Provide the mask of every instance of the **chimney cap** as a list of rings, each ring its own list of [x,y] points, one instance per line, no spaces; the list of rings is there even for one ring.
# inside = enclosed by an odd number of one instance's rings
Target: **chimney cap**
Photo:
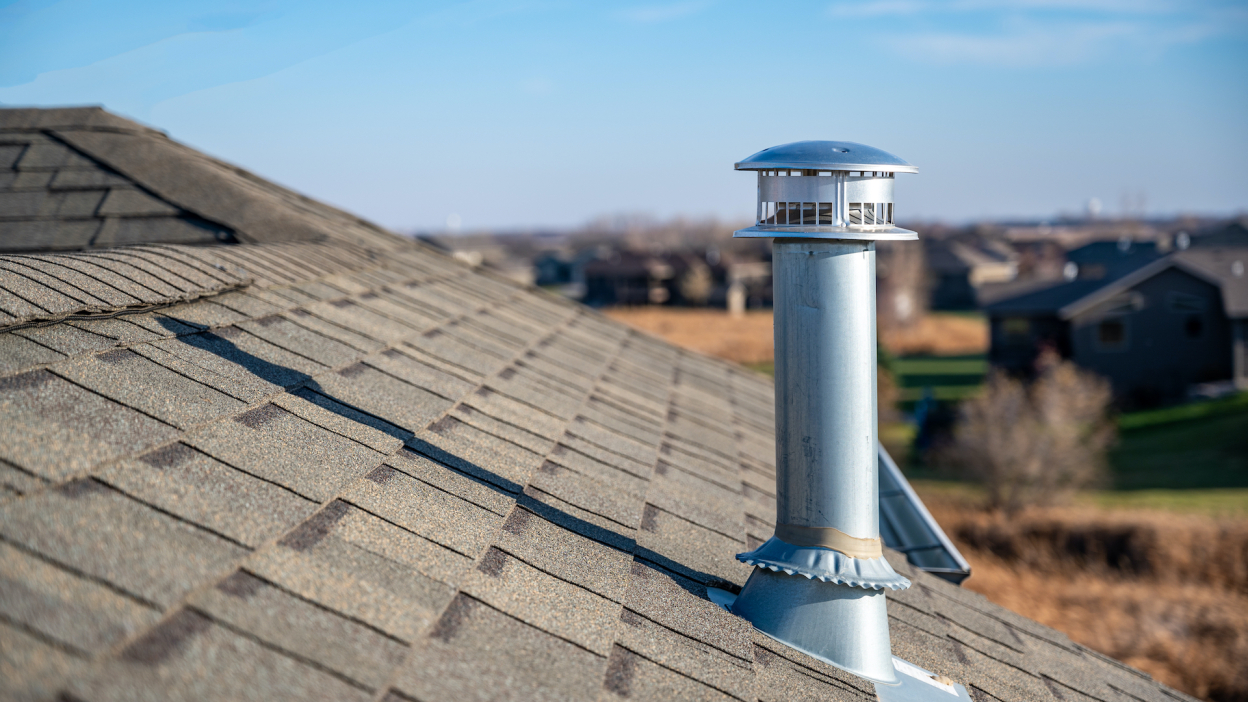
[[[918,168],[891,154],[876,148],[852,142],[810,140],[795,142],[765,149],[735,164],[735,170],[798,169],[844,171],[883,171],[895,173],[918,173]]]

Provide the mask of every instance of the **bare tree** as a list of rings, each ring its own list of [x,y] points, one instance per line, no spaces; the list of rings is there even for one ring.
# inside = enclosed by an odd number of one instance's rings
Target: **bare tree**
[[[1100,482],[1105,474],[1105,452],[1115,435],[1108,411],[1112,396],[1107,381],[1053,355],[1043,358],[1037,379],[1028,385],[997,370],[990,374],[982,394],[964,403],[947,458],[958,473],[985,485],[990,507],[1012,513],[1031,505],[1046,504],[1061,500],[1074,491]]]

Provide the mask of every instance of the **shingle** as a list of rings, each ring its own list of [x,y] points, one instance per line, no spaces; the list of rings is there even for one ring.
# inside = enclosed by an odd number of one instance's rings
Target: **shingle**
[[[521,507],[516,507],[504,522],[495,542],[500,549],[556,577],[584,588],[615,602],[622,602],[628,583],[632,559],[631,552],[594,541],[555,524]]]
[[[465,368],[474,373],[481,375],[492,375],[505,365],[506,361],[497,357],[479,351],[447,333],[441,330],[435,329],[413,338],[408,339],[405,343],[425,353],[457,366]]]
[[[405,657],[408,649],[406,645],[369,627],[293,595],[249,573],[238,571],[213,588],[198,591],[189,601],[192,606],[209,614],[215,619],[247,632],[272,645],[323,666],[370,688],[380,687]]]
[[[465,575],[461,590],[507,614],[601,655],[609,653],[620,605],[586,589],[556,578],[500,550],[492,548],[485,554],[477,567]]]
[[[286,305],[276,305],[251,291],[236,291],[213,297],[213,301],[249,318],[257,318],[273,314],[277,314],[290,307]]]
[[[640,655],[618,645],[611,652],[604,681],[604,691],[599,699],[605,701],[634,698],[660,700],[732,700],[729,695],[655,663]]]
[[[91,479],[84,479],[4,505],[0,510],[0,530],[5,538],[56,562],[105,581],[148,602],[167,607],[244,555],[246,550],[215,535],[183,523],[131,499]]]
[[[112,339],[118,344],[132,344],[159,339],[159,335],[141,326],[128,321],[132,314],[119,318],[69,321],[64,324],[85,331]]]
[[[16,622],[77,651],[91,653],[103,650],[155,622],[160,616],[159,612],[100,584],[65,571],[6,544],[0,543],[0,610],[6,619]]]
[[[155,216],[159,215],[172,216],[179,213],[178,209],[140,190],[115,187],[108,191],[108,195],[100,205],[97,212],[99,216]]]
[[[629,489],[627,485],[619,481],[605,481],[573,471],[550,461],[545,461],[529,480],[531,486],[582,509],[607,518],[625,528],[636,527],[641,521],[644,499],[644,488]]]
[[[303,309],[294,309],[285,315],[298,324],[329,338],[336,340],[354,349],[367,353],[372,353],[380,350],[386,345],[382,342],[355,332],[345,327],[327,321]]]
[[[474,386],[478,385],[485,378],[483,374],[463,366],[446,360],[438,356],[422,350],[415,345],[406,342],[401,345],[403,354],[413,357],[419,362],[452,377],[457,378]]]
[[[435,285],[425,285],[407,284],[394,288],[393,293],[402,297],[419,307],[426,308],[430,314],[440,317],[449,317],[453,315],[468,313],[476,309],[476,304],[470,301],[458,300],[442,291]]]
[[[351,480],[367,472],[382,461],[383,455],[363,445],[310,423],[271,403],[229,419],[220,421],[186,437],[186,442],[219,460],[259,477],[279,484],[317,502],[329,499]]]
[[[618,412],[614,413],[604,411],[601,403],[590,402],[579,410],[578,415],[587,420],[595,423],[624,437],[648,444],[657,444],[660,437],[660,429],[658,423],[625,416]]]
[[[506,422],[501,421],[466,404],[458,404],[450,413],[455,418],[480,430],[505,439],[526,449],[540,455],[547,453],[553,446],[553,441],[525,429]]]
[[[6,217],[23,218],[36,217],[40,215],[50,198],[48,193],[41,191],[5,191],[0,193],[0,211],[4,212]]]
[[[98,478],[141,501],[254,548],[284,532],[314,512],[318,505],[288,490],[234,469],[184,444],[175,443],[132,460],[116,463],[98,474]]]
[[[223,306],[216,304],[210,300],[201,300],[161,310],[160,314],[186,324],[203,328],[212,328],[232,324],[246,320],[246,317]]]
[[[566,394],[557,394],[547,387],[517,379],[513,368],[507,368],[494,378],[488,381],[489,388],[499,393],[544,411],[566,421],[572,419],[576,412],[576,408],[583,398],[573,397]]]
[[[960,683],[968,680],[967,672],[954,649],[956,644],[943,636],[936,636],[899,620],[890,617],[889,625],[890,639],[894,655],[921,667]],[[890,601],[890,613],[893,605]]]
[[[319,669],[302,663],[214,623],[202,614],[189,610],[182,610],[130,646],[118,657],[101,664],[92,674],[73,681],[69,686],[70,698],[109,701],[169,700],[174,701],[254,700],[258,702],[285,700],[366,701],[370,696],[367,692]]]
[[[197,334],[188,334],[131,349],[171,369],[217,389],[249,402],[278,391],[307,382],[315,374],[324,370],[324,366],[267,342],[234,326]]]
[[[67,360],[53,367],[54,372],[78,384],[179,428],[187,428],[240,409],[243,403],[205,385],[178,374],[127,349],[118,349],[101,354]]]
[[[429,485],[387,465],[381,465],[366,475],[365,479],[356,481],[342,493],[342,498],[391,522],[473,560],[484,551],[502,521],[499,516],[455,495]]]
[[[301,388],[292,393],[279,394],[272,399],[273,403],[299,417],[324,428],[352,439],[384,454],[390,454],[399,449],[406,440],[412,437],[412,433],[374,416],[363,413],[308,388]]]
[[[56,171],[23,171],[18,173],[6,174],[16,176],[7,187],[14,189],[45,189],[56,174]]]
[[[6,461],[0,460],[0,484],[8,494],[9,497],[26,494],[41,489],[49,482]]]
[[[29,145],[28,143],[5,143],[0,145],[0,169],[11,169],[22,155]]]
[[[545,519],[578,534],[620,550],[631,553],[635,548],[635,528],[624,525],[578,506],[537,488],[530,484],[524,488],[523,494],[518,498],[517,503]]]
[[[67,324],[54,324],[47,326],[23,329],[14,333],[63,354],[70,356],[112,348],[118,344],[116,339],[98,334]]]
[[[416,699],[429,700],[587,700],[595,698],[600,690],[606,659],[506,615],[479,601],[459,594],[444,612],[431,633],[414,644],[409,661],[396,676],[395,688]]]
[[[45,347],[15,333],[0,333],[0,372],[5,374],[26,369],[38,365],[51,363],[64,357],[64,354]]]
[[[121,176],[101,169],[85,170],[77,170],[63,169],[56,172],[49,186],[53,190],[89,189],[127,185],[131,182]]]
[[[471,390],[475,384],[416,359],[399,349],[388,349],[379,353],[366,357],[363,361],[371,366],[409,383],[449,399],[458,399]]]
[[[0,424],[8,429],[0,434],[0,457],[43,477],[55,479],[81,472],[103,461],[172,439],[178,433],[171,427],[70,383],[45,371],[35,371],[0,380]]]
[[[744,540],[744,519],[741,507],[741,491],[731,491],[717,484],[706,481],[670,467],[660,461],[656,467],[648,496],[649,502],[660,508],[693,523],[737,540]]]
[[[592,382],[588,379],[578,383],[570,380],[571,376],[567,373],[552,376],[538,371],[522,361],[518,361],[501,374],[499,380],[511,385],[525,386],[562,399],[562,403],[571,403],[570,409],[578,405],[588,397],[592,388]]]
[[[470,395],[464,396],[463,402],[496,419],[522,427],[531,432],[549,439],[557,439],[562,432],[566,422],[561,419],[534,407],[521,403],[486,387],[481,387]]]
[[[639,552],[649,558],[657,558],[664,567],[674,568],[685,575],[705,583],[726,582],[743,587],[751,569],[733,556],[744,549],[744,542],[735,540],[647,504],[637,536]]]
[[[363,364],[354,364],[335,373],[326,373],[317,377],[312,389],[338,402],[379,417],[397,426],[412,432],[419,432],[452,405],[451,401]]]
[[[348,294],[342,290],[331,286],[321,281],[308,281],[293,284],[292,288],[307,296],[316,300],[322,300],[339,299],[344,297]]]
[[[31,169],[47,169],[63,167],[67,165],[72,161],[77,161],[81,158],[74,158],[75,153],[62,144],[49,140],[38,140],[28,146],[19,160],[14,167],[20,170]]]
[[[753,628],[748,621],[727,612],[707,599],[705,586],[675,574],[658,570],[635,560],[632,566],[629,587],[624,603],[626,608],[664,627],[743,660],[752,660],[753,652],[751,640]]]
[[[622,609],[616,629],[616,644],[666,667],[740,699],[753,700],[755,678],[751,663],[658,624],[629,609]]]
[[[369,338],[392,344],[421,332],[428,325],[399,322],[385,317],[348,299],[336,300],[338,301],[317,303],[306,307],[308,311],[317,316]]]
[[[4,681],[3,692],[10,700],[31,701],[53,699],[66,681],[87,668],[87,662],[0,620],[0,680]]]
[[[423,331],[447,320],[448,316],[425,306],[414,304],[408,299],[401,295],[395,294],[387,287],[380,295],[376,292],[363,295],[355,300],[357,305],[368,309],[387,318],[405,320],[409,326],[415,326],[418,330]]]
[[[12,256],[4,259],[0,264],[0,268],[18,273],[54,287],[67,295],[90,305],[98,305],[102,307],[115,307],[136,304],[139,300],[96,279],[68,267],[57,265],[53,261],[34,256]]]
[[[138,301],[149,304],[154,304],[166,301],[167,294],[163,292],[164,286],[158,285],[150,287],[119,274],[107,266],[97,265],[97,258],[75,255],[47,255],[39,257],[44,261],[70,270],[115,289]],[[49,266],[48,271],[54,270]]]
[[[630,439],[578,418],[566,426],[567,434],[560,441],[567,446],[607,462],[614,462],[622,467],[635,464],[630,472],[640,472],[655,465],[656,454],[655,447]],[[609,454],[613,454],[621,458],[613,459]],[[620,463],[621,459],[632,463]]]
[[[429,541],[423,549],[411,551],[399,548],[382,555],[343,538],[338,531],[339,523],[355,512],[357,520],[366,518],[359,510],[337,501],[327,508],[331,513],[327,519],[320,513],[312,518],[331,521],[320,529],[299,527],[276,545],[255,554],[243,567],[302,597],[405,641],[411,641],[434,620],[454,594],[454,588],[421,571],[413,563],[434,571],[443,578],[455,575],[437,566],[449,562],[448,558],[460,558],[444,548],[438,557]],[[408,533],[410,541],[420,538]]]
[[[452,417],[444,417],[408,443],[410,448],[436,461],[498,486],[511,493],[519,493],[541,461],[541,457],[521,447],[483,432]]]
[[[787,702],[794,699],[832,700],[838,702],[863,702],[877,700],[873,690],[866,691],[846,685],[837,680],[796,664],[776,654],[769,649],[758,646],[756,650],[757,693],[759,702]]]
[[[517,345],[527,345],[536,339],[540,334],[545,333],[544,325],[534,327],[517,325],[497,314],[493,314],[487,309],[477,314],[466,317],[462,322],[463,326],[485,335],[490,336],[513,347]]]
[[[7,317],[5,324],[14,323],[18,320],[42,316],[48,313],[44,310],[32,304],[25,299],[0,286],[0,311]],[[0,280],[0,285],[7,285],[10,280]]]
[[[666,461],[691,473],[701,475],[713,480],[717,478],[723,483],[725,476],[730,483],[735,479],[737,469],[736,462],[736,435],[724,435],[714,449],[687,442],[677,436],[670,435],[670,430],[668,437],[660,447],[660,452]]]
[[[153,280],[161,281],[183,292],[201,292],[215,289],[219,286],[219,282],[190,267],[179,261],[162,256],[154,255],[150,250],[135,247],[123,249],[102,251],[79,254],[101,265],[111,264],[118,271],[135,279],[144,281]]]
[[[618,484],[627,488],[632,493],[643,497],[653,472],[650,466],[643,466],[627,460],[602,460],[589,453],[577,450],[562,442],[550,451],[548,459],[605,483]]]
[[[501,517],[507,515],[515,501],[513,495],[494,484],[434,461],[405,447],[385,460],[387,464],[417,479],[483,508]]]
[[[357,350],[335,340],[296,324],[285,316],[271,316],[254,320],[242,322],[238,326],[250,333],[276,346],[314,361],[324,366],[339,367],[357,359],[362,354]]]

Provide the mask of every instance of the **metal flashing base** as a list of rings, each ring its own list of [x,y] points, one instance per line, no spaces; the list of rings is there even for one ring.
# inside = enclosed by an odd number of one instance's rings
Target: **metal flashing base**
[[[732,612],[751,622],[759,631],[789,646],[853,674],[883,685],[899,684],[892,662],[884,590],[866,589],[756,568],[732,606]]]
[[[885,558],[865,559],[854,558],[828,548],[795,546],[773,536],[753,551],[737,554],[736,558],[748,565],[782,572],[789,575],[799,575],[825,582],[847,585],[860,588],[901,590],[910,587],[911,582],[896,572]]]
[[[765,634],[771,638],[836,667],[877,683],[876,693],[881,702],[971,702],[971,698],[964,686],[939,676],[890,654],[894,683],[890,684],[879,680],[875,680],[823,655],[802,648],[760,629]],[[728,591],[716,588],[707,588],[710,600],[729,612],[740,615],[735,606],[740,597]],[[881,591],[878,596],[884,597]]]

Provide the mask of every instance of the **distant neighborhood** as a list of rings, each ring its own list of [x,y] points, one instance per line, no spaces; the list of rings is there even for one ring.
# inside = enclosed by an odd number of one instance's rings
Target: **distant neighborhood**
[[[1093,218],[1052,223],[984,224],[962,227],[908,224],[922,236],[920,245],[881,243],[878,252],[880,325],[908,325],[929,310],[983,314],[990,328],[988,363],[1025,378],[1033,372],[1037,358],[1049,350],[1108,379],[1121,407],[1150,407],[1200,396],[1216,396],[1248,387],[1248,219],[1099,220]],[[428,235],[421,237],[469,263],[491,269],[516,280],[552,290],[595,307],[640,306],[719,307],[735,313],[771,307],[770,249],[766,241],[731,238],[732,223],[675,221],[664,223],[624,220],[601,222],[574,232],[503,234]]]

